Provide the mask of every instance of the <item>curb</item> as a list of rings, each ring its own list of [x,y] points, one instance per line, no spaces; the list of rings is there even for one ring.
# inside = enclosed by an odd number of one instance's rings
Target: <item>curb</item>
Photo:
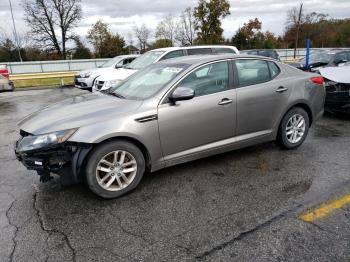
[[[64,86],[45,86],[31,87],[17,88],[16,87],[14,91],[17,92],[17,91],[21,92],[22,91],[39,90],[51,89],[62,88],[72,88],[75,86],[71,85],[68,85]]]

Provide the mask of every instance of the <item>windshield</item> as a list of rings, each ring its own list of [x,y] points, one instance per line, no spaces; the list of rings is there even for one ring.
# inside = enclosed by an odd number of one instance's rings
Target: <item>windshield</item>
[[[310,54],[309,61],[310,64],[318,63],[327,64],[329,63],[332,56],[332,54],[331,53],[323,52],[314,52]],[[302,63],[304,64],[306,63],[306,59],[305,57],[299,61]]]
[[[164,87],[180,73],[189,66],[186,64],[174,64],[169,65],[165,64],[155,64],[140,71],[133,75],[120,85],[116,87],[111,89],[109,93],[115,94],[119,96],[127,99],[131,99],[142,100],[150,97],[154,95]]]
[[[100,66],[98,67],[103,68],[110,67],[122,60],[122,58],[120,57],[115,57],[111,59],[106,62]]]
[[[131,69],[138,70],[143,68],[151,64],[165,52],[163,51],[150,51],[146,53],[137,58],[126,67],[126,68]]]

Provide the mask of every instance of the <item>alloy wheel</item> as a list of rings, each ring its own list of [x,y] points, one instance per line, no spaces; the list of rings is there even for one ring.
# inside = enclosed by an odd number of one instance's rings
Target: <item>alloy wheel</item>
[[[306,125],[305,120],[303,116],[299,114],[293,114],[289,119],[286,126],[286,131],[285,129],[287,139],[290,143],[295,144],[299,142],[303,137],[305,133]]]
[[[106,190],[111,191],[118,191],[123,189],[130,185],[134,179],[136,175],[137,171],[137,163],[135,157],[130,153],[126,151],[122,150],[118,150],[109,153],[103,157],[98,163],[96,169],[96,178],[99,185]]]

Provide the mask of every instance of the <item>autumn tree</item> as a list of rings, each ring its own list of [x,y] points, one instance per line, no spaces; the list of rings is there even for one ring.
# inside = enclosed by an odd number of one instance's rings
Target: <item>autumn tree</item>
[[[113,57],[122,54],[126,53],[125,45],[125,41],[123,37],[118,34],[114,34],[109,30],[108,25],[101,20],[98,20],[92,27],[88,32],[87,38],[94,48],[95,56],[100,58],[109,57]]]
[[[183,46],[189,46],[194,44],[196,37],[197,20],[194,16],[194,10],[191,8],[186,8],[182,13],[178,24],[175,37],[178,42]]]
[[[231,40],[231,44],[235,46],[240,50],[247,49],[265,49],[276,48],[280,47],[280,40],[272,33],[268,31],[263,33],[261,30],[262,26],[262,22],[257,18],[253,19],[249,19],[248,23],[244,23],[242,27],[238,29],[236,33]]]
[[[300,29],[297,46],[296,44],[295,37],[297,29],[297,25],[295,21],[296,17],[296,10],[295,8],[288,11],[287,15],[285,31],[283,38],[288,45],[288,47],[297,47],[295,46],[306,47],[306,39],[309,37],[311,40],[311,47],[348,47],[350,44],[350,19],[332,19],[326,14],[313,12],[309,13],[305,11],[302,12],[299,31]]]
[[[213,44],[220,43],[224,41],[223,36],[223,30],[221,26],[221,19],[225,17],[230,14],[230,5],[228,0],[199,0],[198,5],[194,10],[194,15],[197,21],[196,29],[197,31],[197,39],[198,43],[205,44]]]
[[[67,50],[66,45],[69,40],[73,39],[73,30],[82,16],[81,0],[23,0],[22,4],[24,9],[26,22],[31,31],[31,34],[35,42],[42,47],[49,50],[54,50],[65,60]]]
[[[149,36],[150,38],[151,33],[150,29],[144,24],[143,24],[139,27],[135,25],[133,29],[135,36],[138,40],[139,45],[141,53],[145,52],[147,44],[148,44]]]
[[[163,20],[158,23],[156,30],[155,37],[157,40],[161,39],[165,39],[169,41],[170,42],[170,46],[173,46],[175,41],[175,33],[177,29],[177,23],[175,19],[172,15],[167,15]]]

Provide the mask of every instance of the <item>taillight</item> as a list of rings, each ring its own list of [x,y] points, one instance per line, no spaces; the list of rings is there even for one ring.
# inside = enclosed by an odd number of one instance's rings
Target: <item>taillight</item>
[[[8,79],[9,77],[9,72],[7,68],[0,68],[0,74],[4,76],[4,77]]]
[[[323,86],[324,84],[324,78],[321,76],[318,76],[316,77],[309,78],[311,79],[309,80],[315,84]]]

